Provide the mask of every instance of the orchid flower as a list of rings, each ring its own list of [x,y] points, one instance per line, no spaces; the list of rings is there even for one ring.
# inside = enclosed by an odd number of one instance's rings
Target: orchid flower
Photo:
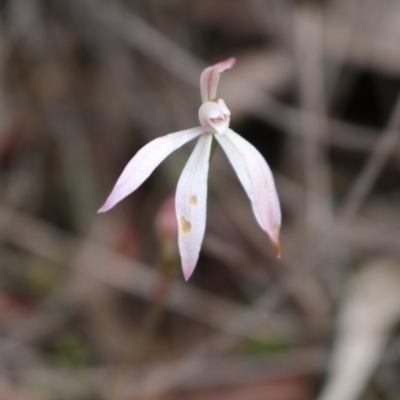
[[[97,212],[106,212],[139,187],[166,157],[192,139],[200,137],[180,177],[176,190],[175,207],[178,226],[178,242],[184,276],[187,281],[196,266],[205,231],[206,219],[207,180],[213,137],[220,144],[236,173],[250,200],[255,217],[258,223],[270,238],[277,256],[280,257],[279,236],[281,217],[279,201],[270,168],[258,150],[251,144],[229,128],[230,112],[224,101],[216,96],[220,74],[235,64],[236,58],[230,58],[205,69],[201,74],[200,83],[202,103],[199,109],[199,120],[201,126],[163,136],[152,141],[139,150],[126,166],[105,203]]]

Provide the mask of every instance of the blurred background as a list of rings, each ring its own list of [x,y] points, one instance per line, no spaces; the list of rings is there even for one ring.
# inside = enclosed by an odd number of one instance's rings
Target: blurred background
[[[400,2],[393,0],[168,0],[0,0],[0,400],[205,400],[400,400],[400,78]],[[197,267],[189,283],[183,280],[176,245],[173,204],[176,183],[193,146],[193,142],[171,155],[135,193],[106,214],[96,214],[126,163],[145,143],[159,136],[198,125],[199,79],[203,68],[233,55],[238,63],[222,77],[219,93],[232,112],[231,127],[262,151],[274,174],[283,212],[281,236],[282,260],[277,260],[267,236],[258,227],[245,194],[220,148],[211,162],[206,235]]]

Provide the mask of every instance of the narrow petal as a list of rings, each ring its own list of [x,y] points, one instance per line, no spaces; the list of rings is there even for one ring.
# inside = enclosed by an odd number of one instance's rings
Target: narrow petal
[[[186,280],[190,277],[196,265],[204,235],[206,222],[207,182],[212,138],[212,134],[203,134],[200,138],[183,171],[177,186],[176,197],[176,214],[179,226],[178,241],[182,262],[183,273]]]
[[[207,68],[202,72],[200,80],[200,88],[201,92],[202,102],[204,102],[216,99],[216,95],[220,74],[226,70],[232,68],[236,61],[234,57],[228,58],[230,59],[225,60]]]
[[[150,175],[159,164],[169,155],[174,151],[189,141],[200,135],[204,130],[200,127],[169,134],[165,136],[156,139],[152,141],[139,150],[135,156],[131,159],[123,171],[106,201],[98,211],[99,213],[107,211],[139,187]]]
[[[230,129],[228,129],[225,134],[215,136],[225,152],[235,171],[251,202],[253,211],[256,219],[261,227],[269,236],[271,240],[278,257],[280,257],[279,238],[279,233],[281,222],[281,214],[279,202],[272,174],[268,165],[260,153],[254,146]]]

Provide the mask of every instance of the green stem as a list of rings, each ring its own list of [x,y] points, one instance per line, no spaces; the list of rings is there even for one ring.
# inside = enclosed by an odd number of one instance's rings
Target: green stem
[[[213,156],[215,152],[215,150],[217,146],[217,140],[215,139],[215,135],[213,135],[212,140],[210,155],[209,162],[210,163]]]

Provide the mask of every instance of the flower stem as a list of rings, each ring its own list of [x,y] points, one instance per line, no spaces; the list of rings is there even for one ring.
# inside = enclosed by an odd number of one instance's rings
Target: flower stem
[[[213,135],[212,139],[210,155],[209,162],[211,162],[211,160],[215,152],[215,151],[217,144],[217,140],[215,139],[215,135]]]

